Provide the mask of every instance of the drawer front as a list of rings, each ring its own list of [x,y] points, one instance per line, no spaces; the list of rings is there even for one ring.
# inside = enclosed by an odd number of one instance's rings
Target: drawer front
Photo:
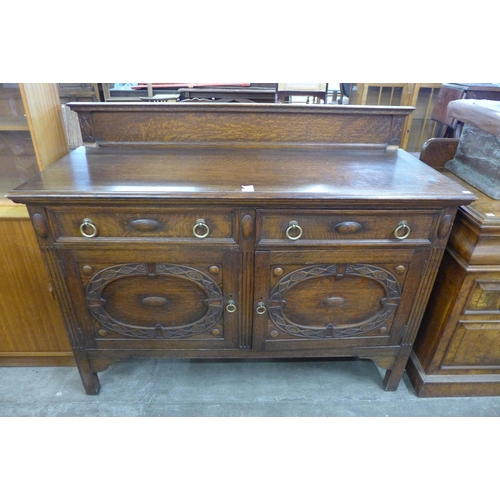
[[[303,211],[267,211],[263,210],[258,213],[258,243],[285,242],[300,242],[314,240],[389,240],[393,241],[414,240],[431,240],[435,220],[438,214],[434,212],[398,211]]]
[[[442,368],[453,369],[463,369],[490,370],[500,368],[500,322],[481,322],[459,321],[442,363]]]
[[[179,210],[139,210],[135,211],[127,210],[112,210],[91,208],[87,209],[69,210],[59,209],[51,211],[55,222],[57,238],[81,238],[85,240],[120,237],[129,238],[179,238],[197,240],[222,239],[234,239],[234,225],[235,217],[233,211],[216,211],[207,208]]]
[[[496,315],[500,314],[500,279],[480,279],[475,281],[471,295],[465,309],[464,314],[489,314]]]

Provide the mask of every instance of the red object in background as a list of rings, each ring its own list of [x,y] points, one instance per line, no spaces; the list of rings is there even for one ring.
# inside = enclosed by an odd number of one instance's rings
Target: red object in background
[[[158,89],[175,88],[184,88],[207,87],[229,86],[234,87],[248,87],[252,84],[248,83],[152,83],[152,88]],[[132,86],[131,88],[137,90],[143,90],[148,88],[148,83],[140,83],[136,86]]]

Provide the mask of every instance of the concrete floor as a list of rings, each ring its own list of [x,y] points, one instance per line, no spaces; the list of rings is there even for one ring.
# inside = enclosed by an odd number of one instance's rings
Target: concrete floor
[[[406,374],[396,392],[386,392],[381,388],[383,372],[370,360],[255,360],[235,361],[144,359],[137,359],[115,364],[99,375],[102,387],[99,396],[86,396],[76,368],[68,367],[0,367],[0,417],[83,416],[135,417],[142,416],[213,417],[326,417],[335,416],[358,417],[401,417],[405,416],[428,417],[475,417],[500,416],[500,397],[456,398],[417,398]]]

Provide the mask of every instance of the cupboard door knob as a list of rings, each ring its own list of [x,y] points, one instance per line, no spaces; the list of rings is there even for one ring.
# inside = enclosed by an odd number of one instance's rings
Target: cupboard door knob
[[[402,220],[399,224],[397,228],[395,229],[394,234],[395,237],[400,240],[406,239],[410,234],[411,230],[406,221]]]
[[[228,313],[232,313],[236,311],[236,305],[234,301],[235,300],[229,300],[226,306],[226,310]]]
[[[193,228],[193,232],[194,236],[201,239],[207,237],[209,234],[210,230],[204,219],[198,219],[195,224]],[[202,232],[198,232],[201,228]]]
[[[263,302],[259,302],[257,305],[257,309],[256,310],[257,314],[262,315],[263,313],[264,315],[267,310],[264,303]]]
[[[93,224],[92,220],[88,218],[84,218],[82,223],[80,226],[80,231],[83,237],[92,238],[96,236],[97,234],[97,229],[95,225]],[[90,230],[90,232],[86,231]]]
[[[286,231],[286,236],[291,240],[296,240],[301,238],[302,234],[302,228],[299,226],[297,221],[290,221],[288,227]],[[295,234],[296,231],[296,234],[292,236],[292,230]]]

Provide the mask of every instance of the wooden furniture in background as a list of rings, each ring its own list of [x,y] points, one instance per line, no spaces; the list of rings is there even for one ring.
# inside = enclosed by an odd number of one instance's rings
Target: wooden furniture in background
[[[200,99],[209,100],[213,102],[225,103],[234,102],[249,103],[253,102],[262,103],[269,103],[274,102],[275,93],[273,88],[252,86],[253,84],[249,86],[237,87],[195,87],[191,88],[187,87],[183,87],[179,88],[180,98],[181,101]]]
[[[0,187],[2,195],[0,204],[14,206],[11,202],[3,197],[8,190],[62,156],[68,153],[67,142],[61,118],[61,113],[57,90],[54,84],[4,84],[0,90],[0,125],[2,161],[0,173]]]
[[[74,361],[59,308],[52,291],[52,285],[42,258],[30,220],[26,218],[0,217],[0,366],[12,366],[73,365]]]
[[[355,102],[355,96],[357,89],[357,83],[339,83],[339,88],[338,99],[337,101],[340,105],[349,103],[349,101]]]
[[[191,101],[230,102],[247,102],[270,103],[274,102],[275,96],[275,83],[223,84],[196,84],[182,83],[144,84],[128,88],[114,88],[112,83],[102,83],[104,98],[105,102],[138,102],[142,100],[154,100],[157,95],[168,95],[182,101]]]
[[[4,84],[0,89],[0,324],[0,365],[49,365],[74,364],[70,347],[65,333],[60,310],[51,290],[52,286],[42,259],[28,214],[25,206],[14,204],[4,196],[9,190],[68,153],[68,147],[62,121],[58,92],[55,84]]]
[[[100,84],[96,83],[57,83],[58,91],[61,103],[64,104],[68,102],[98,102],[102,101],[101,95]]]
[[[468,191],[474,192],[478,200],[468,206],[460,207],[428,306],[408,364],[408,374],[418,396],[500,396],[500,200],[493,199],[445,169],[447,152],[450,161],[460,146],[458,139],[432,139],[425,147],[425,161],[451,179],[456,180]],[[484,120],[478,120],[478,125],[490,128],[496,123],[497,130],[500,122],[498,116],[487,113]],[[498,161],[495,149],[490,147],[484,149],[493,164]],[[465,139],[468,116],[462,111],[453,115],[463,118],[465,124],[461,142]],[[462,106],[466,102],[454,101],[454,105],[464,109],[483,106]]]
[[[328,97],[328,83],[277,83],[275,93],[275,102],[278,103],[288,102],[291,97],[293,103],[293,97],[297,97],[306,98],[308,104],[311,97],[312,99],[311,103],[317,104],[321,102],[326,105]]]
[[[479,199],[470,206],[460,208],[456,219],[445,255],[407,368],[408,375],[419,397],[471,396],[500,396],[500,202],[490,198],[454,175],[445,171],[446,176],[461,183],[465,190],[471,190]]]
[[[81,134],[78,124],[78,119],[75,113],[64,105],[68,102],[100,102],[104,100],[102,86],[104,84],[96,83],[56,83],[57,87],[61,104],[62,104],[63,121],[70,150],[83,145]]]
[[[488,100],[468,99],[452,101],[448,107],[448,114],[462,123],[460,139],[454,158],[445,165],[446,169],[495,200],[500,200],[500,102]]]
[[[458,145],[459,139],[455,138],[430,138],[423,146],[419,158],[423,162],[440,171],[443,169],[446,162],[453,158],[455,154]]]
[[[459,205],[471,202],[474,196],[398,147],[403,121],[412,108],[261,104],[74,104],[70,105],[80,115],[83,137],[90,147],[79,148],[9,194],[14,201],[27,203],[40,247],[53,280],[84,387],[88,394],[98,394],[100,387],[97,373],[115,362],[134,357],[245,358],[356,357],[372,359],[386,371],[383,388],[395,391],[401,378]]]
[[[436,122],[430,119],[441,88],[441,83],[358,83],[348,103],[358,105],[411,106],[415,107],[415,111],[406,119],[401,147],[409,152],[419,152],[426,141],[430,138],[435,137]],[[352,83],[350,89],[354,88]]]
[[[441,137],[443,138],[460,136],[460,128],[456,129],[460,122],[455,118],[448,115],[448,107],[449,103],[455,100],[466,99],[480,99],[500,101],[500,84],[482,84],[478,83],[474,84],[468,83],[443,83],[431,115],[432,120],[436,121],[438,125],[435,130],[434,137]]]

